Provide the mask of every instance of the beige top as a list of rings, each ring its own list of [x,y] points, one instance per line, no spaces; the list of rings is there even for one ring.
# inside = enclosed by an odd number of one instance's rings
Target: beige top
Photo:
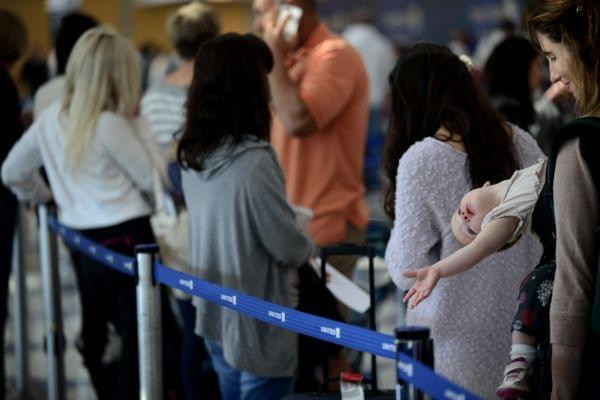
[[[544,182],[547,157],[540,157],[537,163],[527,168],[515,171],[511,178],[500,182],[502,197],[500,204],[490,211],[485,217],[482,223],[481,229],[494,220],[507,217],[516,217],[519,221],[513,235],[508,243],[515,242],[525,232],[529,233],[531,230],[531,216]]]
[[[557,158],[554,186],[554,197],[556,221],[556,272],[550,312],[550,343],[573,346],[584,346],[590,326],[590,318],[595,286],[594,273],[589,266],[596,265],[594,258],[594,232],[600,222],[598,193],[589,169],[581,153],[579,143],[580,139],[576,138],[564,144]]]

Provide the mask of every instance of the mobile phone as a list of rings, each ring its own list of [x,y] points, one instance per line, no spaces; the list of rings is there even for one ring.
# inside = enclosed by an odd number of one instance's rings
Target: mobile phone
[[[294,40],[298,32],[300,19],[301,19],[303,12],[301,8],[297,6],[285,3],[280,3],[278,11],[278,16],[277,20],[279,21],[289,15],[289,17],[284,27],[283,34],[286,41],[290,42]]]

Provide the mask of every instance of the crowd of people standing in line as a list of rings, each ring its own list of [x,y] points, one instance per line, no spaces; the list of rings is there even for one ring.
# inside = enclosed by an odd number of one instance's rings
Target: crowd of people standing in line
[[[141,95],[139,57],[130,39],[80,13],[64,17],[57,38],[58,77],[39,89],[35,102],[35,121],[24,131],[20,118],[18,91],[7,71],[24,52],[27,34],[21,20],[9,12],[0,11],[0,119],[5,127],[1,138],[2,184],[0,194],[2,265],[9,265],[17,201],[57,203],[61,223],[116,251],[131,255],[136,244],[154,242],[151,199],[158,185],[174,196],[177,210],[188,212],[188,270],[202,278],[285,306],[296,306],[298,271],[321,247],[340,242],[364,243],[368,217],[362,168],[370,112],[382,106],[370,101],[367,73],[359,52],[324,26],[313,0],[290,0],[303,11],[293,40],[285,36],[286,17],[278,18],[277,0],[253,0],[254,30],[261,35],[220,34],[220,22],[210,7],[195,2],[178,9],[167,21],[168,35],[180,59],[176,68]],[[385,210],[394,223],[386,253],[386,264],[395,283],[406,291],[416,282],[403,273],[429,266],[462,248],[449,225],[464,192],[509,179],[515,171],[535,164],[544,153],[528,131],[550,132],[555,121],[547,118],[552,99],[574,97],[577,117],[558,132],[549,146],[548,175],[535,208],[533,229],[540,240],[527,233],[512,246],[493,255],[462,275],[441,280],[428,299],[407,311],[407,323],[430,326],[435,345],[435,365],[438,372],[484,398],[494,398],[512,343],[508,328],[519,331],[513,320],[514,300],[522,277],[537,265],[556,264],[552,295],[539,340],[552,343],[552,399],[592,398],[597,389],[594,379],[600,370],[600,290],[597,284],[598,162],[594,154],[600,135],[600,5],[593,1],[544,0],[529,18],[530,39],[507,37],[487,61],[489,97],[481,91],[467,63],[443,46],[421,42],[404,50],[389,76],[390,126],[384,149],[384,172],[390,183],[385,195]],[[162,291],[164,398],[280,399],[293,392],[297,371],[318,378],[316,365],[298,365],[297,335],[194,298],[178,297],[176,309],[170,306],[167,291]],[[77,346],[99,399],[134,398],[139,392],[134,282],[76,252],[71,252],[82,306],[82,327]],[[512,344],[512,365],[503,378],[519,394],[533,393],[535,358]],[[531,100],[541,81],[538,51],[548,59],[552,85],[539,105]],[[292,204],[309,207],[314,215],[306,233],[296,225]],[[8,268],[3,268],[0,283],[2,333],[6,317]],[[107,361],[105,354],[113,328],[122,344],[119,356]],[[330,263],[350,277],[356,258],[340,257]],[[332,373],[348,368],[343,351],[331,359]],[[506,55],[518,50],[518,61],[510,63]],[[347,320],[349,311],[339,306],[340,315]],[[216,372],[218,391],[209,377]],[[514,82],[506,83],[510,66]],[[526,324],[524,313],[516,318]]]

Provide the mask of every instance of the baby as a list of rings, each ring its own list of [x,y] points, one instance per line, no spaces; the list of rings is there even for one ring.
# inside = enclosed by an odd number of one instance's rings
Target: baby
[[[404,273],[405,277],[417,279],[404,297],[403,302],[411,301],[410,306],[412,308],[429,296],[439,280],[465,271],[473,267],[486,257],[515,243],[523,234],[531,230],[531,217],[544,182],[546,163],[546,158],[541,158],[537,163],[525,169],[516,171],[511,178],[492,185],[488,181],[481,187],[468,192],[461,200],[458,210],[453,214],[451,224],[454,237],[464,246],[451,255],[433,265]],[[531,393],[532,365],[535,359],[537,341],[546,323],[553,280],[555,263],[540,265],[524,279],[521,288],[517,310],[512,327],[513,332],[512,336],[511,361],[505,368],[504,379],[496,394],[502,398],[518,398]]]

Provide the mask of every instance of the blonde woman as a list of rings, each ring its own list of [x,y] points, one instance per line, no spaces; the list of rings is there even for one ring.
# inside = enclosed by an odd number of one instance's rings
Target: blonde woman
[[[151,208],[143,194],[152,190],[152,169],[165,169],[157,148],[152,147],[148,124],[136,117],[139,102],[140,84],[139,57],[131,42],[119,34],[107,28],[95,28],[85,33],[76,43],[66,68],[66,94],[62,103],[56,103],[45,110],[13,148],[2,167],[2,180],[21,200],[42,203],[54,199],[59,209],[59,219],[63,224],[120,253],[133,255],[135,244],[154,242],[149,219]],[[88,370],[99,399],[132,399],[138,396],[138,377],[135,290],[133,279],[103,266],[80,254],[82,267],[80,286],[81,296],[91,300],[93,308],[98,311],[95,330],[82,332],[84,362]],[[122,340],[122,351],[116,369],[101,363],[106,338],[106,320],[113,324]],[[163,325],[170,328],[175,323],[172,316],[163,306]],[[44,165],[50,184],[49,189],[36,171]],[[176,374],[172,366],[164,370]],[[171,382],[166,378],[167,388]],[[172,334],[167,330],[164,336]]]

